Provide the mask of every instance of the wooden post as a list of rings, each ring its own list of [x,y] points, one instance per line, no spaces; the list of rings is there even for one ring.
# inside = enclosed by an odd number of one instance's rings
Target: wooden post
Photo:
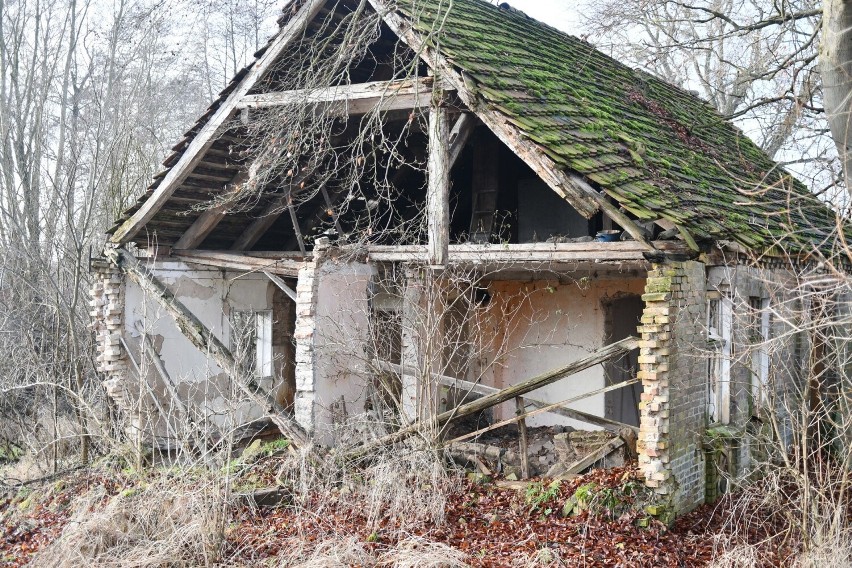
[[[249,386],[249,379],[243,376],[235,359],[226,346],[158,279],[132,255],[122,248],[108,248],[104,255],[155,300],[172,316],[181,332],[201,351],[210,355],[219,367],[234,379],[236,384],[252,402],[265,410],[274,424],[278,427],[282,434],[298,447],[305,447],[309,442],[309,437],[299,425],[284,414],[284,409],[270,396],[259,393]]]
[[[528,479],[530,475],[530,471],[527,427],[525,419],[523,415],[525,411],[525,406],[523,397],[516,397],[515,400],[517,413],[521,417],[518,423],[519,429],[519,447],[521,462],[521,475],[523,479]]]
[[[423,291],[423,282],[421,276],[416,268],[411,267],[406,269],[402,301],[401,360],[402,371],[400,375],[401,387],[401,409],[403,417],[405,423],[413,423],[422,418],[420,410],[422,399],[420,386],[422,345],[421,345],[422,313],[421,306]]]
[[[448,122],[446,110],[441,107],[443,92],[436,89],[429,114],[429,137],[427,170],[428,174],[427,200],[428,248],[429,263],[433,266],[444,266],[447,262],[449,246],[449,177]]]

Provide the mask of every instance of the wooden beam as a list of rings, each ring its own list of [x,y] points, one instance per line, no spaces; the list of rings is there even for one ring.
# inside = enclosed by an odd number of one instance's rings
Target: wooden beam
[[[603,444],[597,449],[591,453],[569,465],[559,476],[569,476],[578,474],[588,468],[596,462],[604,458],[617,449],[622,447],[625,443],[622,438],[618,437]]]
[[[225,345],[157,278],[132,255],[122,248],[107,248],[104,255],[168,313],[172,316],[179,329],[196,348],[212,357],[215,363],[227,374],[231,377],[246,397],[266,412],[273,423],[278,427],[282,434],[298,447],[306,447],[309,442],[309,437],[299,424],[286,415],[284,410],[273,397],[250,386],[253,377],[244,376],[234,357]]]
[[[596,202],[607,217],[617,223],[638,242],[643,245],[646,250],[657,251],[653,244],[647,240],[644,233],[633,220],[632,220],[617,207],[609,201],[605,195],[597,191],[580,176],[571,174],[569,177],[575,184],[586,189]]]
[[[300,251],[303,255],[307,254],[305,243],[299,224],[295,209],[292,202],[292,193],[288,197],[286,206],[288,211]]]
[[[284,258],[260,257],[234,253],[230,251],[202,251],[194,250],[182,251],[176,250],[172,252],[171,259],[190,263],[248,272],[268,272],[289,277],[296,277],[300,269],[304,266],[304,261],[300,259]]]
[[[294,302],[296,302],[296,292],[285,283],[283,279],[282,279],[268,271],[263,271],[264,274],[277,286]]]
[[[647,250],[645,246],[635,241],[621,241],[609,243],[591,242],[569,243],[536,243],[501,245],[489,244],[453,244],[448,247],[448,262],[452,264],[474,263],[481,265],[492,263],[498,265],[529,263],[540,263],[544,265],[556,263],[575,263],[582,262],[595,263],[635,261],[640,264],[646,264],[643,253]],[[368,249],[369,258],[374,261],[393,262],[428,262],[428,248],[423,245],[370,245]],[[654,244],[663,252],[691,254],[689,248],[679,241],[658,241]]]
[[[194,137],[176,164],[171,167],[155,191],[132,216],[117,229],[110,238],[111,242],[123,244],[131,240],[148,221],[152,218],[203,158],[206,151],[215,142],[235,110],[239,101],[254,87],[257,82],[270,68],[278,57],[291,42],[303,33],[304,29],[325,4],[327,0],[308,0],[285,26],[259,59],[254,64],[242,80]]]
[[[290,181],[283,194],[273,199],[261,213],[243,232],[230,247],[233,251],[249,251],[281,216],[285,210],[289,211],[295,231],[299,239],[300,249],[303,255],[306,254],[299,227],[292,206],[293,189],[298,188],[311,176],[314,170],[310,169],[304,169]]]
[[[440,414],[431,420],[419,421],[402,428],[396,432],[373,441],[350,453],[349,456],[360,456],[374,448],[400,441],[413,434],[437,428],[450,421],[481,412],[496,405],[526,394],[594,366],[621,356],[638,347],[639,340],[633,337],[629,337],[614,343],[603,347],[577,361],[536,376],[476,400]]]
[[[562,406],[558,404],[554,404],[528,397],[524,397],[524,404],[539,409],[547,408],[546,412],[556,414],[571,419],[591,424],[615,433],[625,428],[638,432],[638,427]],[[445,386],[453,387],[477,394],[487,396],[499,392],[498,388],[434,373],[430,373],[430,378]],[[400,366],[386,361],[374,360],[373,364],[383,370],[396,373],[401,375],[404,369]]]
[[[228,211],[230,202],[238,197],[239,193],[246,187],[251,187],[260,173],[280,151],[279,145],[270,144],[255,157],[251,164],[238,172],[229,182],[225,191],[231,195],[225,197],[225,202],[205,210],[202,214],[174,245],[174,249],[193,249],[199,246],[224,218]]]
[[[639,379],[632,379],[620,383],[592,391],[555,403],[525,413],[521,413],[516,416],[493,424],[487,427],[463,435],[451,440],[448,444],[454,443],[478,436],[482,434],[516,422],[520,422],[528,418],[542,413],[551,412],[556,408],[560,407],[594,396],[615,390],[638,383]],[[630,428],[636,431],[636,428],[625,425],[625,427]]]
[[[521,475],[522,479],[529,479],[530,473],[528,434],[526,420],[524,415],[525,411],[524,397],[515,397],[516,408],[516,412],[518,416],[519,440],[519,450],[521,461]]]
[[[273,200],[254,221],[250,224],[230,247],[232,251],[245,251],[250,250],[271,227],[283,213],[287,206],[287,199],[288,195],[283,195]]]
[[[469,112],[464,112],[459,116],[450,132],[448,141],[449,145],[448,169],[452,169],[465,146],[478,121],[475,115]]]
[[[427,168],[428,177],[427,200],[428,263],[433,266],[444,266],[448,259],[449,235],[449,194],[450,176],[448,140],[448,121],[446,109],[440,106],[440,100],[430,106],[429,117],[429,134]],[[434,97],[440,98],[443,93],[437,92]]]
[[[429,104],[433,90],[434,80],[430,77],[416,77],[408,79],[342,85],[325,88],[306,89],[246,95],[237,104],[237,108],[268,108],[291,105],[320,104],[338,104],[343,112],[351,116],[364,115],[378,108],[382,111],[407,110],[418,108],[426,108]]]

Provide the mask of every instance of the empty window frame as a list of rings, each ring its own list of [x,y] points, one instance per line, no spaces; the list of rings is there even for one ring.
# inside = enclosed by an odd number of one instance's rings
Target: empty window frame
[[[751,378],[753,411],[757,412],[766,399],[770,363],[768,345],[770,330],[770,321],[769,298],[749,297],[749,306],[750,321],[749,330],[749,341],[751,352]]]
[[[271,310],[256,311],[250,310],[236,310],[231,313],[231,348],[234,356],[243,372],[250,376],[261,378],[272,377],[274,373],[273,364],[272,329],[273,319]]]
[[[727,424],[730,420],[730,382],[732,319],[732,303],[730,298],[718,292],[708,292],[707,305],[707,319],[706,323],[708,352],[707,363],[707,378],[708,416],[710,424]]]

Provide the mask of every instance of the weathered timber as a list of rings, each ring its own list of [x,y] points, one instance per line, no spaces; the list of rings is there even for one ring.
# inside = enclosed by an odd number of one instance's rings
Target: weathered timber
[[[249,386],[251,377],[244,377],[229,349],[157,278],[132,255],[122,248],[107,248],[104,253],[110,261],[130,278],[171,315],[180,330],[194,346],[202,352],[211,356],[216,364],[226,373],[233,378],[235,383],[247,398],[267,412],[271,420],[286,438],[298,447],[306,447],[309,442],[308,434],[293,420],[287,416],[283,408],[269,394],[257,392]]]
[[[526,405],[539,409],[547,408],[547,412],[594,425],[615,433],[624,428],[628,428],[638,432],[638,428],[627,424],[561,406],[562,403],[554,404],[542,401],[527,396],[523,398]],[[497,388],[481,384],[434,373],[430,373],[430,378],[437,381],[443,385],[457,388],[480,395],[490,395],[500,392]],[[385,361],[375,360],[372,362],[380,369],[396,373],[401,375],[403,371],[402,366]]]
[[[394,433],[376,440],[350,453],[351,456],[363,455],[374,448],[400,441],[416,433],[436,429],[446,422],[474,414],[528,393],[589,368],[625,354],[638,346],[638,339],[630,337],[604,347],[575,362],[523,381],[494,393],[444,412],[429,420],[419,421],[403,428]]]
[[[382,111],[409,110],[428,106],[432,95],[434,80],[430,77],[418,77],[407,79],[361,83],[335,86],[327,88],[305,89],[247,95],[237,104],[237,108],[265,108],[290,105],[321,104],[339,104],[342,113],[351,116],[364,115],[376,109]]]
[[[227,251],[173,250],[170,258],[185,262],[222,268],[249,272],[253,271],[268,272],[289,277],[296,277],[300,268],[305,264],[300,255],[300,259],[287,258],[284,253],[274,253],[270,255],[257,256]]]
[[[597,191],[587,182],[582,177],[573,174],[568,176],[572,183],[584,188],[588,194],[592,197],[604,213],[607,216],[619,225],[638,242],[642,244],[646,250],[655,251],[657,250],[652,243],[647,240],[642,230],[624,213],[607,199],[606,195]]]
[[[633,379],[585,393],[565,400],[538,408],[532,411],[520,414],[516,416],[493,424],[487,427],[459,436],[448,443],[456,443],[468,439],[513,423],[523,421],[527,418],[546,412],[551,412],[555,409],[580,400],[615,390],[638,383],[639,379]],[[621,428],[625,428],[636,429],[625,424],[617,423]]]
[[[278,57],[291,42],[302,34],[306,26],[325,4],[327,0],[308,0],[295,16],[289,21],[242,80],[193,138],[178,161],[167,173],[153,195],[128,219],[115,231],[110,240],[114,243],[125,243],[131,240],[169,198],[204,157],[206,150],[216,141],[240,100],[252,89],[257,82],[270,68]]]
[[[449,145],[448,167],[452,169],[465,146],[478,121],[475,115],[468,112],[464,112],[459,115],[450,132],[448,141]]]
[[[447,263],[449,243],[449,191],[450,179],[449,152],[447,143],[448,135],[448,119],[446,110],[438,104],[433,103],[429,112],[429,134],[427,168],[428,175],[427,200],[428,261],[431,266],[443,266]],[[442,92],[436,92],[435,97],[440,99]]]
[[[617,437],[612,440],[601,445],[598,449],[569,465],[560,475],[559,477],[576,475],[582,472],[598,461],[604,458],[616,450],[625,445],[623,438]]]
[[[294,302],[296,301],[296,292],[285,283],[282,279],[275,275],[267,271],[263,271],[264,274]]]
[[[635,241],[620,241],[608,243],[590,242],[568,243],[537,243],[500,245],[490,244],[455,244],[449,246],[449,263],[481,263],[558,262],[597,262],[644,261],[643,252],[647,250],[645,246]],[[423,245],[371,245],[368,249],[370,260],[387,262],[428,262],[428,248]],[[659,251],[677,253],[688,253],[689,248],[679,241],[655,241],[655,245]]]
[[[521,474],[523,479],[528,479],[530,475],[530,471],[528,437],[527,424],[524,416],[525,410],[524,397],[515,397],[516,411],[519,416],[518,424],[519,430],[519,449],[521,461]]]

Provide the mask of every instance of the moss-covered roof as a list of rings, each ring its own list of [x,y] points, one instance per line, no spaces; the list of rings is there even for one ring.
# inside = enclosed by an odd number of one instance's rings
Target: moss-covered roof
[[[735,241],[755,251],[770,251],[778,241],[792,251],[807,252],[815,245],[824,249],[836,225],[834,213],[703,100],[644,72],[630,68],[596,50],[592,45],[537,21],[516,10],[497,7],[480,0],[398,0],[396,11],[411,21],[415,29],[465,75],[468,88],[472,89],[481,108],[501,114],[561,168],[578,173],[604,190],[625,209],[644,220],[666,219],[687,229],[694,237]]]

